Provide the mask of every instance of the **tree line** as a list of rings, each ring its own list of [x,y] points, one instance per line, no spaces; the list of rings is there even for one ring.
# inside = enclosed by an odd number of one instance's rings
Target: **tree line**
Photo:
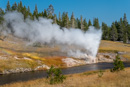
[[[53,21],[53,23],[55,23],[62,27],[71,28],[78,28],[84,31],[87,31],[89,26],[93,26],[97,29],[103,28],[102,29],[103,33],[102,38],[104,40],[119,41],[123,41],[124,43],[128,43],[130,40],[130,25],[127,20],[127,18],[125,12],[123,18],[120,18],[120,21],[116,21],[111,24],[111,26],[109,26],[105,23],[103,21],[101,26],[100,26],[98,18],[93,18],[93,24],[89,18],[88,23],[87,21],[84,17],[84,20],[81,14],[80,18],[76,18],[74,17],[74,13],[72,12],[71,16],[69,19],[68,12],[63,12],[62,15],[59,11],[58,18],[56,14],[54,14],[54,7],[51,5],[46,9],[43,10],[45,11],[39,12],[38,11],[37,5],[35,5],[35,8],[33,12],[30,11],[30,7],[29,6],[27,7],[22,4],[22,1],[21,1],[18,3],[15,2],[12,6],[11,6],[9,1],[8,0],[5,11],[4,10],[0,8],[0,24],[2,24],[4,20],[3,15],[8,12],[12,11],[16,11],[20,12],[24,15],[24,19],[28,18],[29,16],[31,20],[37,19],[37,21],[39,17],[43,17],[45,18],[52,19]]]
[[[102,28],[103,32],[102,39],[105,40],[117,41],[121,41],[125,43],[129,43],[130,39],[130,25],[127,20],[127,18],[125,12],[123,18],[119,18],[121,19],[118,21],[113,22],[111,26],[109,27],[110,26],[106,26],[108,25],[103,22],[102,24]]]

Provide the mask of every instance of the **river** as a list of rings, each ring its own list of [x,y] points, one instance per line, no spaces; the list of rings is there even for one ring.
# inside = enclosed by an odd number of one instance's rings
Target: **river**
[[[47,75],[46,71],[37,71],[33,72],[29,72],[21,73],[14,74],[0,75],[0,85],[9,84],[10,83],[22,81],[34,80],[35,79],[46,77]],[[75,67],[74,67],[62,69],[63,74],[70,74],[79,73],[87,71],[98,70],[109,69],[113,67],[113,63],[97,63],[93,64],[89,64]],[[124,63],[125,67],[130,67],[130,62],[126,62]]]

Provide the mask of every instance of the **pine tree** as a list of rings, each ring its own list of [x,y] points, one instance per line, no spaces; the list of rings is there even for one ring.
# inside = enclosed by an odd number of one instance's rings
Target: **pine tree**
[[[65,17],[66,19],[66,13],[64,11],[62,14],[62,18],[61,27],[65,27],[66,23]]]
[[[30,7],[28,6],[26,13],[28,17],[29,16],[31,20],[32,18],[32,13],[30,11]]]
[[[37,16],[39,17],[43,17],[43,12],[40,12],[40,14],[39,12]]]
[[[24,15],[24,19],[26,19],[28,15],[26,7],[25,6],[21,9],[21,13]]]
[[[8,0],[6,8],[6,12],[11,11],[11,9],[9,1]]]
[[[126,28],[128,25],[128,21],[127,20],[126,13],[124,13],[123,22]]]
[[[28,5],[28,9],[27,10],[29,14],[30,12],[30,7]]]
[[[128,40],[130,41],[130,23],[128,26]],[[130,42],[129,42],[129,43],[130,43]]]
[[[21,0],[20,2],[20,8],[22,8],[23,7],[22,2]]]
[[[128,43],[128,33],[126,29],[124,31],[123,39],[123,43]]]
[[[18,2],[17,10],[18,12],[22,12],[23,7],[22,2],[21,0],[19,4]]]
[[[123,21],[125,27],[124,30],[123,42],[126,43],[128,43],[128,23],[125,12],[124,14]]]
[[[41,14],[42,14],[42,18],[44,14],[43,10]]]
[[[100,25],[99,24],[98,18],[95,18],[93,22],[93,26],[97,29],[100,29]]]
[[[91,26],[92,26],[91,20],[89,19],[88,23],[88,27]]]
[[[72,11],[71,20],[71,27],[74,28],[75,28],[75,22],[74,13]]]
[[[17,11],[20,12],[20,4],[18,2]]]
[[[118,54],[116,57],[116,59],[114,59],[114,64],[113,62],[114,66],[110,71],[113,72],[117,71],[124,70],[124,68],[125,68],[123,63],[120,58]]]
[[[45,8],[44,10],[43,17],[46,17],[47,19],[47,12]]]
[[[12,10],[17,10],[17,3],[15,2],[12,7]]]
[[[33,16],[37,18],[38,20],[38,12],[37,5],[35,5],[35,9],[33,13]]]
[[[56,14],[54,14],[53,23],[57,24],[57,19]]]
[[[61,15],[59,11],[59,13],[58,24],[60,27],[61,25]]]
[[[114,22],[113,21],[111,28],[110,37],[112,41],[116,41],[118,39],[118,35],[116,27]]]
[[[109,32],[110,34],[109,27],[107,25],[107,23],[106,25],[103,21],[102,24],[102,33],[103,31],[102,38],[104,40],[109,40]]]
[[[81,14],[80,19],[80,29],[84,30],[83,22],[83,18]]]
[[[81,28],[81,24],[79,19],[77,17],[76,22],[76,28],[80,28],[79,29]]]
[[[69,22],[68,11],[65,16],[65,27],[68,28],[69,28]]]
[[[22,2],[21,0],[19,6],[20,4],[20,12],[22,12],[23,4],[22,6]]]
[[[88,29],[88,25],[86,21],[86,19],[84,19],[83,22],[84,30],[87,31]]]
[[[67,13],[63,12],[62,17],[61,27],[64,27],[69,28],[69,20],[68,13],[66,12]]]
[[[75,28],[79,28],[78,27],[77,17],[75,20]]]
[[[123,41],[123,29],[124,25],[122,21],[122,17],[118,23],[116,20],[115,25],[117,29],[118,35],[118,41]]]
[[[3,15],[4,15],[4,11],[0,8],[0,24],[2,24],[4,20]]]
[[[50,83],[50,84],[63,83],[63,82],[66,78],[62,73],[62,71],[58,68],[54,68],[54,66],[51,66],[49,70],[47,70],[47,78],[49,79]]]
[[[32,14],[33,13],[29,13],[30,19],[33,20],[34,20],[34,18]]]
[[[35,12],[37,16],[38,14],[38,12],[37,5],[35,5]]]
[[[49,6],[48,10],[47,8],[48,18],[52,18],[54,11],[54,9],[52,5],[49,5]]]

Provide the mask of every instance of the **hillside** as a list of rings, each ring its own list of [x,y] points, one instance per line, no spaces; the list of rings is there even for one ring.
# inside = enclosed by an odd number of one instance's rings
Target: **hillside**
[[[53,46],[49,47],[47,44],[37,45],[37,43],[30,43],[27,41],[20,38],[15,37],[11,35],[10,35],[3,40],[0,40],[0,70],[1,74],[4,73],[6,74],[9,73],[25,72],[29,71],[38,70],[49,69],[50,66],[53,65],[56,67],[64,68],[68,67],[77,66],[81,65],[86,64],[85,60],[81,60],[76,58],[68,58],[66,53],[65,52],[61,52],[60,48],[57,46]],[[126,58],[130,59],[130,44],[124,44],[119,42],[115,42],[102,40],[99,48],[99,52],[97,56],[97,61],[95,62],[112,62],[117,52],[121,55],[122,60],[127,61]]]
[[[130,57],[130,44],[125,44],[120,42],[116,42],[110,41],[102,40],[99,48],[99,52],[103,53],[108,52],[112,53],[110,52],[115,53],[117,53],[121,55],[123,57],[128,59],[129,61]]]

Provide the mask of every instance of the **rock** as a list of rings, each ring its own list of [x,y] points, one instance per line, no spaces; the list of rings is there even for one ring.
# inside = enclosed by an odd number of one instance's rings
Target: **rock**
[[[40,66],[38,66],[33,70],[45,69],[50,69],[50,67],[44,64]]]
[[[127,53],[125,52],[119,52],[117,53],[121,55]]]
[[[0,56],[0,59],[3,59],[4,60],[8,58],[4,56]]]
[[[117,54],[115,53],[98,53],[97,56],[98,62],[113,62],[113,58],[114,60]]]
[[[5,70],[1,73],[5,74],[16,73],[25,72],[32,71],[32,69],[30,68],[17,68],[15,69]]]
[[[16,59],[20,59],[15,55],[14,58]]]
[[[88,64],[97,63],[98,62],[96,57],[88,56],[86,59],[86,63]]]
[[[32,59],[25,57],[22,59],[28,60],[32,60]]]
[[[86,62],[82,60],[76,60],[72,58],[66,58],[61,60],[65,63],[66,63],[67,67],[70,67],[80,65],[86,64]]]

